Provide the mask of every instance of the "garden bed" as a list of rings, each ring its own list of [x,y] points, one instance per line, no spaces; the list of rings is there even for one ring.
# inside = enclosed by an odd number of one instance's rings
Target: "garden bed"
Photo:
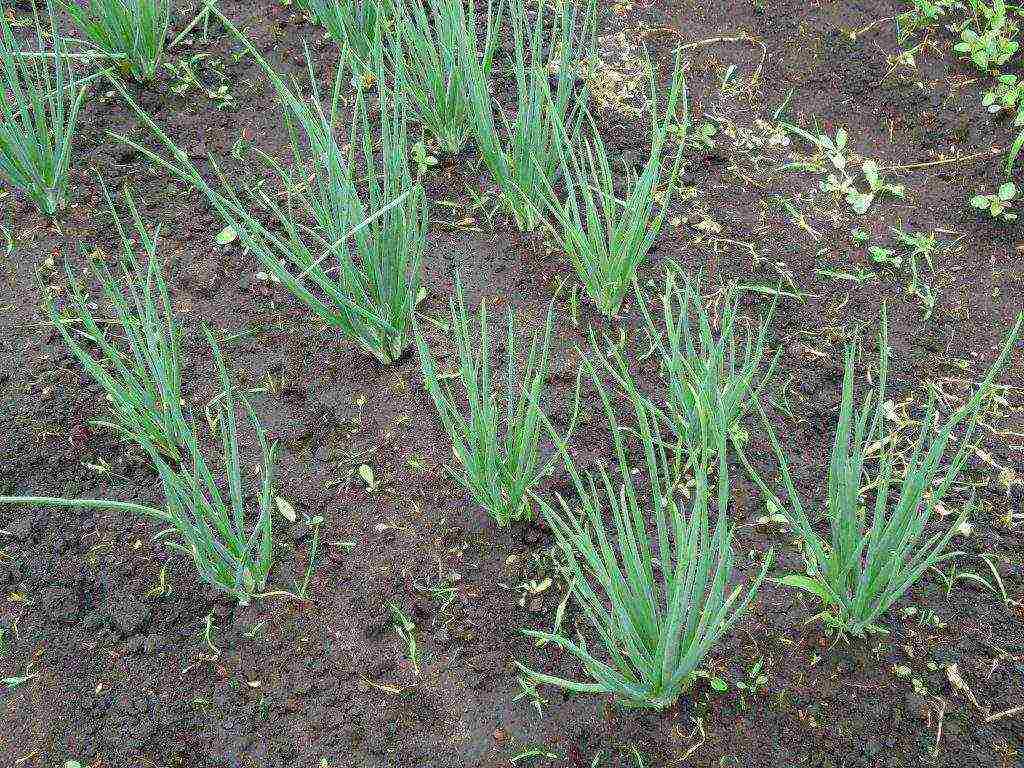
[[[156,146],[112,87],[91,85],[74,145],[69,209],[52,223],[5,186],[2,223],[11,241],[0,289],[0,494],[108,498],[160,505],[158,482],[137,453],[92,421],[107,413],[102,395],[40,311],[41,291],[66,284],[63,261],[118,248],[96,173],[114,190],[131,184],[147,219],[161,225],[160,255],[185,332],[183,376],[187,401],[198,413],[220,390],[201,322],[217,334],[235,387],[247,395],[280,451],[277,492],[296,514],[276,516],[271,594],[243,607],[200,582],[188,558],[152,539],[160,526],[124,511],[7,507],[0,527],[0,662],[3,765],[178,766],[808,766],[1019,765],[1024,744],[1024,555],[1021,354],[1013,355],[966,472],[976,494],[968,535],[953,539],[960,555],[926,574],[885,617],[889,633],[844,641],[809,619],[819,610],[809,597],[772,580],[803,567],[791,527],[774,519],[740,465],[732,466],[737,579],[753,576],[769,547],[777,557],[748,613],[712,650],[705,668],[726,690],[701,678],[677,704],[661,712],[623,709],[604,696],[576,696],[522,679],[512,662],[575,679],[580,669],[567,654],[523,636],[521,628],[551,629],[565,593],[548,527],[531,521],[499,529],[447,472],[453,453],[423,383],[415,350],[388,367],[321,325],[236,242],[217,243],[223,225],[201,195],[107,134],[108,130]],[[747,285],[740,312],[756,321],[776,302],[768,346],[782,351],[765,400],[805,501],[822,501],[841,388],[844,345],[858,337],[872,349],[883,302],[888,306],[893,411],[914,410],[933,381],[958,405],[983,376],[1022,307],[1021,229],[969,205],[1006,181],[1006,153],[1017,132],[981,107],[982,76],[953,53],[951,35],[932,28],[900,46],[893,21],[904,3],[715,2],[695,5],[657,0],[602,6],[597,31],[609,86],[599,121],[612,151],[645,154],[650,124],[619,109],[614,99],[641,39],[665,76],[682,44],[693,131],[665,228],[638,275],[642,290],[656,298],[669,260],[701,279],[709,296],[724,282]],[[611,338],[642,323],[632,296],[615,319],[602,318],[577,288],[573,268],[537,234],[521,234],[494,205],[489,181],[472,147],[427,169],[423,180],[431,206],[420,315],[442,318],[458,271],[472,308],[485,296],[496,318],[511,307],[523,332],[541,330],[552,299],[556,315],[548,399],[555,422],[568,421],[590,327]],[[219,24],[172,47],[155,82],[130,93],[205,172],[207,154],[223,157],[231,174],[250,171],[231,151],[241,142],[286,159],[290,151],[273,89],[259,66]],[[222,1],[222,10],[281,70],[302,75],[305,40],[329,90],[338,49],[291,4]],[[799,160],[816,151],[784,121],[815,135],[845,130],[851,156],[876,159],[887,182],[906,187],[902,196],[879,193],[862,216]],[[601,409],[588,395],[571,443],[583,467],[609,462],[613,454]],[[892,230],[937,237],[912,292],[907,247]],[[746,454],[767,478],[778,477],[768,440],[752,415]],[[448,334],[425,322],[423,333],[446,369],[453,358]],[[569,489],[561,471],[540,481],[542,492]],[[243,434],[243,467],[259,462],[254,439]],[[309,572],[308,599],[290,597]],[[396,610],[416,627],[396,632]],[[564,626],[579,618],[570,600]],[[191,18],[182,10],[171,35]]]

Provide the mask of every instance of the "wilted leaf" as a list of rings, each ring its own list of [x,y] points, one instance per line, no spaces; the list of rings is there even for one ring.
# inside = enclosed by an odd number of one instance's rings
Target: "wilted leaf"
[[[280,513],[284,517],[290,522],[295,522],[296,518],[296,512],[293,506],[287,501],[281,497],[275,497],[275,503]]]
[[[368,489],[372,489],[376,487],[376,482],[374,470],[367,464],[361,464],[358,468],[358,473],[363,482],[367,485]]]
[[[227,245],[237,240],[238,236],[237,231],[230,225],[224,228],[217,234],[216,239],[217,244],[222,245]]]

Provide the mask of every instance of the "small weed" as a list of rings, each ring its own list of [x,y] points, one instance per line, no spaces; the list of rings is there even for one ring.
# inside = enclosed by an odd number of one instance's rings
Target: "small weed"
[[[432,168],[438,164],[437,158],[430,154],[424,142],[420,140],[411,146],[411,157],[416,166],[418,179],[422,179],[428,172]]]
[[[405,615],[396,605],[392,604],[391,609],[394,622],[395,632],[406,645],[407,655],[415,675],[420,675],[418,644],[416,640],[416,625],[405,616]]]
[[[1019,25],[1009,16],[1005,0],[992,0],[992,6],[987,5],[983,0],[970,0],[973,8],[976,27],[968,26],[961,31],[960,40],[954,46],[954,50],[972,62],[978,68],[986,72],[1007,63],[1017,52],[1019,48],[1017,37],[1019,33]]]
[[[708,685],[714,693],[726,693],[729,689],[728,681],[721,676],[713,675],[704,670],[698,670],[695,674],[695,678],[706,680]]]
[[[297,595],[300,599],[308,599],[309,593],[309,586],[316,561],[316,556],[319,548],[320,534],[321,528],[324,522],[324,517],[320,515],[316,515],[311,517],[307,517],[305,521],[306,525],[312,529],[312,540],[310,545],[307,565],[301,585],[298,586]]]
[[[882,193],[901,198],[905,196],[905,186],[886,181],[876,160],[867,159],[860,161],[860,171],[867,188],[864,192],[858,174],[850,170],[856,165],[851,160],[848,148],[848,134],[843,128],[837,128],[834,138],[824,134],[813,135],[795,126],[785,125],[786,129],[813,145],[828,162],[832,170],[819,164],[805,162],[792,164],[806,170],[818,170],[826,176],[821,183],[822,191],[834,192],[843,197],[855,214],[864,215],[877,197]]]
[[[1024,126],[1024,81],[1020,80],[1016,74],[999,74],[994,86],[983,94],[982,103],[991,114],[998,114],[1006,112],[1014,112],[1014,126],[1019,127]]]
[[[198,53],[178,60],[165,62],[164,66],[171,75],[172,79],[170,89],[181,97],[193,90],[200,90],[220,109],[231,109],[236,105],[235,97],[231,92],[224,66],[223,61],[206,53]]]
[[[31,680],[40,676],[36,673],[32,673],[24,675],[4,678],[0,681],[3,685],[5,685],[8,691],[15,690],[30,680]]]
[[[902,259],[896,257],[897,265],[900,260],[910,268],[910,281],[907,287],[907,292],[919,298],[926,309],[926,319],[931,315],[937,300],[936,296],[930,285],[922,280],[919,259],[925,262],[929,270],[934,270],[934,265],[932,256],[937,247],[937,237],[933,234],[929,235],[919,232],[912,234],[906,232],[901,229],[892,228],[893,233],[904,249],[904,255]]]
[[[868,255],[872,262],[880,266],[889,265],[898,270],[902,267],[902,258],[896,254],[894,249],[884,247],[876,245],[871,245],[868,249]]]
[[[995,194],[980,194],[971,198],[970,203],[972,207],[985,212],[993,219],[1011,222],[1017,220],[1018,214],[1012,210],[1014,204],[1019,198],[1018,190],[1014,182],[1006,182],[1000,186]]]
[[[748,669],[746,678],[735,681],[736,688],[740,692],[741,700],[745,707],[747,704],[747,696],[753,696],[764,690],[768,682],[768,674],[764,671],[765,659],[762,657]]]
[[[681,123],[675,132],[678,137],[685,141],[687,147],[691,149],[712,150],[717,146],[716,138],[719,132],[715,124],[709,121],[703,121],[700,125],[692,128],[688,132],[685,130],[679,130],[686,126]]]
[[[510,765],[515,766],[524,761],[529,761],[533,762],[542,760],[546,762],[559,759],[559,755],[544,747],[531,747],[523,749],[511,757],[509,760]]]
[[[911,37],[918,32],[939,23],[956,4],[956,0],[910,0],[913,7],[906,11],[899,13],[896,17],[897,40],[901,46]]]
[[[542,696],[534,679],[524,674],[520,674],[517,679],[521,691],[512,697],[513,702],[526,698],[537,712],[539,717],[543,717],[543,707],[548,704],[548,700]]]

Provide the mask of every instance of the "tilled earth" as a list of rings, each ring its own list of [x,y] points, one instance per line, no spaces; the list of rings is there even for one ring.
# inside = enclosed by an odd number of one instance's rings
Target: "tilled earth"
[[[162,228],[160,253],[186,333],[186,393],[197,412],[217,393],[212,361],[198,328],[205,322],[221,335],[233,378],[282,447],[278,493],[300,511],[296,523],[277,518],[273,590],[294,590],[306,572],[312,541],[309,517],[325,517],[307,602],[273,595],[241,609],[198,582],[189,562],[153,539],[153,523],[113,511],[6,509],[0,524],[0,673],[10,681],[1,694],[0,764],[33,768],[76,760],[94,766],[504,766],[509,765],[644,766],[1020,766],[1024,739],[1024,678],[1022,495],[1015,474],[1024,471],[1020,349],[1014,355],[966,476],[977,495],[970,536],[955,539],[962,556],[922,579],[892,610],[889,634],[846,645],[807,621],[817,607],[792,591],[767,581],[748,614],[714,650],[707,669],[730,683],[724,694],[702,683],[662,714],[624,711],[604,700],[522,685],[511,660],[568,677],[580,673],[571,660],[518,634],[522,627],[550,628],[564,593],[543,527],[521,524],[499,531],[444,470],[453,460],[411,356],[386,369],[314,322],[280,287],[261,279],[255,257],[214,241],[221,227],[201,199],[106,134],[110,131],[150,140],[114,94],[97,85],[91,93],[75,146],[73,205],[52,225],[15,193],[3,196],[2,223],[11,239],[0,287],[0,493],[159,501],[157,484],[138,457],[91,421],[105,414],[104,399],[38,312],[41,291],[65,284],[64,260],[80,268],[93,249],[117,252],[96,172],[114,189],[129,183]],[[934,31],[911,65],[900,59],[891,17],[904,7],[890,2],[648,2],[606,4],[600,22],[607,141],[625,159],[643,152],[645,123],[620,109],[638,43],[645,41],[665,78],[676,46],[684,44],[692,122],[715,127],[688,149],[681,194],[640,278],[652,298],[669,260],[702,277],[710,294],[725,281],[783,291],[771,325],[771,346],[783,350],[768,399],[806,503],[820,503],[839,395],[843,346],[861,332],[870,367],[881,304],[889,306],[894,414],[918,414],[929,381],[940,385],[948,412],[983,374],[1022,303],[1020,229],[978,217],[966,200],[999,185],[1011,127],[983,113],[978,75],[953,59],[947,34]],[[572,269],[546,247],[470,201],[488,186],[471,150],[430,170],[431,225],[422,313],[441,316],[458,269],[472,299],[513,309],[524,330],[538,327],[553,296],[558,316],[548,407],[565,420],[590,325],[613,338],[639,321],[632,304],[614,323],[571,301]],[[286,140],[267,80],[216,25],[169,51],[169,62],[190,61],[200,77],[188,87],[169,70],[137,99],[204,169],[209,152],[248,172],[230,153],[239,140],[285,158]],[[847,130],[853,154],[876,159],[907,196],[879,197],[863,217],[819,187],[819,173],[781,168],[812,149],[778,128],[783,120],[813,131]],[[337,54],[291,5],[225,0],[221,5],[269,59],[297,73],[306,39],[329,82]],[[776,552],[774,578],[801,566],[791,532],[769,521],[761,498],[733,467],[738,577],[752,574],[769,546]],[[850,231],[862,228],[875,244],[893,248],[892,228],[936,234],[939,246],[921,273],[935,306],[908,292],[907,272],[874,264]],[[584,466],[611,457],[602,417],[590,399],[572,443]],[[393,604],[416,624],[417,663],[394,630]],[[760,429],[751,419],[749,453],[770,478],[775,470]],[[1005,597],[968,578],[945,582],[953,566],[995,582],[985,554],[1005,585]],[[749,291],[742,310],[754,320],[767,313],[772,296]],[[754,692],[737,688],[760,663],[764,678]],[[378,486],[369,490],[356,468],[371,466]],[[429,340],[447,361],[449,342],[438,332]],[[641,366],[648,386],[658,386],[650,362]],[[578,619],[570,602],[563,628]],[[175,33],[191,18],[183,7]]]

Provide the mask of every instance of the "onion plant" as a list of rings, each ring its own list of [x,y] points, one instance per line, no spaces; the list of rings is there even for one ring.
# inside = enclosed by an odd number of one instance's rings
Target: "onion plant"
[[[744,441],[739,428],[740,421],[759,401],[760,394],[774,373],[779,353],[769,356],[766,338],[775,307],[774,302],[756,331],[748,327],[741,338],[737,311],[740,293],[737,289],[727,289],[716,321],[711,317],[698,287],[677,265],[670,263],[661,300],[661,322],[655,320],[638,286],[636,293],[650,343],[666,384],[664,404],[651,402],[653,411],[675,436],[678,459],[688,456],[685,445],[709,429],[725,428],[724,442],[732,441],[741,448]],[[621,350],[612,346],[607,369],[624,389],[637,394],[638,389]]]
[[[306,58],[312,94],[304,98],[296,81],[289,85],[215,7],[212,11],[236,34],[272,80],[283,105],[294,161],[290,169],[263,153],[256,153],[285,189],[283,202],[258,180],[247,178],[232,184],[213,162],[219,180],[212,186],[159,126],[135,104],[124,88],[114,84],[140,117],[170,151],[170,161],[129,139],[117,137],[204,192],[219,215],[273,275],[320,319],[333,326],[383,363],[395,362],[412,341],[411,320],[420,286],[420,276],[427,226],[427,209],[423,188],[412,180],[408,161],[407,114],[381,87],[377,89],[379,121],[371,119],[364,92],[356,90],[349,140],[344,147],[334,135],[342,105],[342,89],[349,81],[343,64],[336,75],[329,105],[324,107],[308,50]],[[263,224],[259,209],[268,212],[273,223]]]
[[[324,27],[332,39],[346,47],[348,53],[362,65],[361,69],[365,70],[372,66],[382,43],[384,29],[392,24],[398,12],[396,0],[300,0],[302,4],[317,23]]]
[[[457,351],[459,368],[451,379],[440,373],[422,334],[415,334],[426,389],[433,400],[442,423],[452,442],[457,468],[449,472],[465,486],[479,505],[501,526],[534,516],[528,493],[552,462],[540,458],[539,442],[543,428],[539,403],[548,376],[553,313],[549,311],[543,335],[535,333],[522,366],[517,361],[517,331],[512,310],[508,312],[504,396],[500,396],[492,362],[491,335],[485,301],[481,304],[476,339],[466,308],[460,281],[456,276],[455,294],[450,300],[452,337]]]
[[[312,63],[306,55],[312,94],[308,100],[274,76],[291,138],[294,165],[288,170],[266,155],[261,157],[290,192],[287,201],[282,205],[259,184],[242,182],[242,195],[231,192],[232,207],[239,213],[240,236],[282,283],[323,320],[340,329],[383,363],[394,363],[412,342],[411,321],[419,289],[429,213],[422,187],[412,180],[409,161],[408,120],[406,108],[392,99],[384,87],[377,87],[378,120],[372,120],[363,90],[356,90],[347,147],[340,146],[335,134],[341,103],[342,86],[349,81],[342,66],[338,68],[328,112],[322,106]],[[248,212],[248,201],[272,212],[283,234],[271,233]],[[359,193],[362,185],[366,188],[365,198]]]
[[[85,94],[85,85],[75,83],[68,59],[65,40],[59,34],[51,11],[50,16],[51,45],[45,44],[38,13],[35,18],[37,51],[22,50],[16,41],[7,14],[0,14],[0,176],[27,195],[44,215],[53,216],[64,207],[67,195],[69,163],[79,110]]]
[[[88,0],[84,5],[74,0],[63,0],[62,4],[73,21],[86,37],[101,53],[117,61],[117,67],[141,83],[153,81],[166,44],[170,22],[171,0]]]
[[[879,630],[880,618],[929,568],[950,557],[949,544],[960,523],[941,524],[935,532],[926,529],[970,458],[982,403],[991,392],[992,383],[1002,369],[1024,321],[1020,316],[1000,355],[970,400],[941,423],[936,410],[934,392],[927,403],[918,436],[908,457],[897,454],[895,435],[884,435],[889,347],[884,308],[879,336],[880,358],[875,391],[868,394],[859,408],[854,408],[853,397],[856,345],[851,345],[846,351],[842,398],[828,475],[828,491],[823,511],[829,534],[819,534],[796,489],[779,440],[765,418],[766,429],[781,466],[782,480],[790,502],[786,511],[802,543],[807,573],[785,576],[781,583],[804,590],[821,600],[825,609],[816,617],[842,633],[859,636]],[[877,458],[877,472],[871,473],[867,466]],[[897,478],[897,464],[901,464],[902,480]],[[767,495],[772,493],[760,482]]]
[[[126,228],[104,185],[104,190],[121,243],[120,266],[116,276],[101,258],[92,259],[91,270],[100,286],[103,298],[102,317],[98,317],[95,303],[67,264],[68,291],[61,313],[53,301],[46,302],[45,309],[51,321],[62,335],[67,346],[94,380],[100,385],[111,407],[112,420],[99,422],[141,445],[150,445],[170,460],[180,460],[174,411],[181,401],[180,329],[175,319],[169,294],[157,256],[159,229],[153,232],[147,228],[130,192],[126,188],[124,197],[133,222],[132,231]],[[141,265],[136,255],[137,246],[146,254],[146,266]]]
[[[469,46],[461,49],[465,82],[470,105],[474,136],[483,161],[498,188],[501,204],[521,231],[532,231],[541,221],[544,193],[553,183],[566,143],[573,140],[578,130],[586,97],[581,68],[592,56],[596,13],[595,0],[559,3],[550,30],[550,36],[545,34],[546,3],[539,3],[535,22],[530,29],[524,0],[510,0],[510,15],[513,38],[512,80],[517,100],[513,117],[495,117],[487,74],[487,60]],[[545,51],[551,60],[545,62]]]
[[[626,163],[620,171],[615,169],[593,117],[587,112],[588,135],[574,141],[558,109],[550,117],[559,139],[550,143],[565,186],[564,196],[555,193],[550,173],[538,175],[544,206],[552,221],[549,227],[558,244],[570,260],[590,298],[601,313],[610,317],[617,313],[634,280],[637,269],[658,238],[667,214],[682,157],[682,141],[675,145],[674,157],[668,157],[670,137],[675,141],[675,127],[687,125],[687,100],[681,64],[678,56],[664,111],[659,107],[658,88],[650,59],[646,63],[650,76],[651,141],[648,159],[639,174]],[[682,120],[676,114],[682,104]]]
[[[169,461],[159,447],[145,439],[141,441],[160,477],[165,503],[162,509],[137,503],[95,499],[65,499],[45,497],[0,497],[0,504],[33,504],[54,506],[116,509],[146,515],[167,526],[157,537],[193,558],[200,577],[216,589],[233,595],[242,604],[247,604],[253,596],[265,590],[272,559],[272,501],[276,446],[271,447],[251,406],[243,397],[242,402],[252,421],[262,454],[259,470],[262,488],[255,503],[256,515],[247,514],[237,433],[236,400],[218,347],[211,333],[204,328],[215,358],[223,390],[211,405],[211,413],[224,452],[224,489],[198,447],[199,437],[194,420],[186,417],[178,403],[169,408],[182,459],[181,463]]]
[[[472,106],[466,84],[466,74],[462,63],[466,57],[478,62],[485,81],[489,79],[497,40],[496,31],[501,26],[504,6],[503,1],[495,14],[493,0],[488,0],[486,30],[482,43],[482,52],[478,54],[479,44],[475,6],[473,0],[427,0],[409,4],[397,23],[397,34],[391,36],[391,59],[393,63],[393,86],[395,93],[407,100],[426,132],[432,136],[442,151],[453,155],[461,151],[472,131]]]
[[[661,709],[672,705],[693,681],[709,650],[743,613],[759,589],[772,558],[769,551],[758,573],[743,586],[731,587],[733,531],[727,519],[730,487],[722,425],[690,443],[694,473],[691,488],[684,488],[672,472],[656,418],[643,398],[630,397],[641,453],[640,468],[627,454],[624,437],[609,395],[589,360],[584,363],[601,399],[612,435],[618,478],[606,467],[584,474],[578,470],[563,440],[556,438],[577,498],[567,499],[558,494],[556,505],[538,497],[541,512],[553,529],[558,546],[565,559],[570,590],[603,649],[603,654],[592,651],[581,634],[578,640],[547,632],[524,630],[526,635],[558,646],[580,662],[588,680],[579,682],[534,671],[520,664],[520,669],[536,680],[579,693],[611,694],[625,706]],[[709,480],[712,453],[718,453],[717,488]],[[710,523],[713,492],[717,511],[713,532]]]

